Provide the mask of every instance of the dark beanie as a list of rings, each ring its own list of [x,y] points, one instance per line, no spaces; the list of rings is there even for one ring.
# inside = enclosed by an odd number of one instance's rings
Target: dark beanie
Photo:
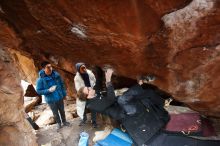
[[[47,64],[49,64],[51,63],[47,61],[43,61],[41,64],[41,67],[44,68],[45,68]]]

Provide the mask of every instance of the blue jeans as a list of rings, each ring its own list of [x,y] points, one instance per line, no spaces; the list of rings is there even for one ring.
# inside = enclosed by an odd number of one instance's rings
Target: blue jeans
[[[56,122],[57,123],[61,124],[61,120],[62,120],[63,123],[66,122],[65,112],[64,110],[64,106],[63,99],[60,100],[52,103],[48,103],[49,106],[52,111],[54,117]],[[59,115],[60,112],[60,117]],[[60,118],[61,115],[61,119]]]

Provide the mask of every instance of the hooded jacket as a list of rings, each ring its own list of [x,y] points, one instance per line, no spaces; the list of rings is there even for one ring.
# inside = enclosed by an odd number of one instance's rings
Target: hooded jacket
[[[74,78],[75,88],[77,92],[78,92],[78,91],[81,87],[85,87],[84,81],[83,80],[79,72],[80,65],[81,66],[85,64],[83,63],[78,63],[77,62],[76,67],[77,72]],[[86,102],[84,101],[82,101],[77,98],[76,101],[76,107],[78,116],[82,119],[83,119],[83,115],[85,110]],[[96,80],[95,76],[92,72],[91,70],[87,69],[88,77],[89,75],[90,84],[92,88],[95,86]]]
[[[44,70],[40,70],[42,71],[39,71],[39,78],[37,80],[36,86],[36,90],[38,94],[46,96],[45,97],[45,101],[48,103],[52,103],[58,101],[62,99],[66,96],[66,91],[63,80],[61,78],[59,73],[53,70],[50,76],[46,75]],[[48,89],[55,85],[57,86],[55,91],[51,93]]]

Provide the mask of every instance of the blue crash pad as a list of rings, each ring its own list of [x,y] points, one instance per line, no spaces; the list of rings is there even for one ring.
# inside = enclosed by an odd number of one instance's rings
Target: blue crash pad
[[[98,141],[94,146],[131,146],[133,142],[132,141],[130,137],[127,133],[125,133],[120,130],[116,128],[114,129],[113,130],[104,140],[102,140]]]

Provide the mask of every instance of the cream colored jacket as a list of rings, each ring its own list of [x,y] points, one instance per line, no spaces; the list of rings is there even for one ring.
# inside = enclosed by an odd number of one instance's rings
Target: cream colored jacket
[[[80,101],[77,97],[76,101],[76,105],[77,115],[82,119],[83,119],[83,115],[85,110],[86,102],[84,101]],[[79,72],[77,72],[74,78],[75,88],[77,92],[78,92],[78,91],[81,87],[85,87],[84,81],[83,80]],[[96,80],[95,76],[92,72],[91,70],[87,69],[87,72],[89,76],[90,82],[92,89],[95,86]]]

